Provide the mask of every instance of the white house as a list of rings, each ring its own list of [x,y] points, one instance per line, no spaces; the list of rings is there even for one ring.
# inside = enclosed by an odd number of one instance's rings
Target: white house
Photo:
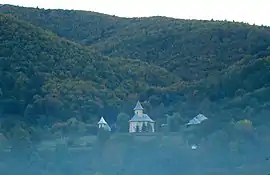
[[[110,127],[103,117],[102,116],[98,123],[98,128],[103,128],[108,131],[111,131],[111,128]]]
[[[154,127],[155,121],[152,120],[148,115],[143,113],[143,108],[139,101],[138,101],[134,109],[134,115],[129,122],[129,131],[130,133],[137,132],[137,131],[142,132],[143,125],[147,126],[148,130],[148,132],[155,132]]]

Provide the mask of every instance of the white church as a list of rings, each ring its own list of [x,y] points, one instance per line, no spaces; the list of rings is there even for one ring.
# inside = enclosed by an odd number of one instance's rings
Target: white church
[[[134,109],[134,115],[129,122],[129,132],[131,133],[138,132],[142,132],[143,126],[143,125],[148,126],[150,126],[150,131],[147,132],[155,132],[154,127],[155,121],[152,120],[147,114],[143,113],[143,108],[140,102],[138,101]]]
[[[148,132],[155,132],[155,121],[150,118],[147,114],[143,113],[143,108],[140,102],[138,101],[134,109],[134,115],[129,121],[129,131],[130,133],[139,132],[143,132],[143,128],[144,126],[147,127]],[[103,128],[109,131],[111,131],[111,129],[110,127],[103,117],[102,116],[99,122],[98,121],[98,126],[99,128]]]

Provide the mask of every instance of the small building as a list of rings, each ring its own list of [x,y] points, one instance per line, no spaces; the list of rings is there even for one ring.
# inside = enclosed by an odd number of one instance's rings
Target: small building
[[[209,119],[202,114],[199,114],[192,119],[186,124],[187,126],[190,125],[194,125],[201,124],[203,121]]]
[[[155,132],[154,127],[155,121],[152,120],[148,115],[143,113],[143,108],[140,102],[138,101],[134,109],[134,115],[129,122],[129,131],[130,133],[137,132],[145,132],[143,131],[144,125],[147,129],[147,132]]]
[[[111,131],[111,128],[110,127],[103,117],[102,116],[98,123],[98,128],[102,128],[108,131]]]

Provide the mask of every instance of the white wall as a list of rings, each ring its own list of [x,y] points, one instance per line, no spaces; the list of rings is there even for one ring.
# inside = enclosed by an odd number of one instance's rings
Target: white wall
[[[142,130],[142,127],[144,122],[130,122],[129,125],[129,131],[130,133],[135,132],[136,132],[136,126],[139,126],[139,130]],[[149,123],[152,127],[152,132],[155,132],[154,127],[154,123]],[[147,124],[147,122],[144,123]]]

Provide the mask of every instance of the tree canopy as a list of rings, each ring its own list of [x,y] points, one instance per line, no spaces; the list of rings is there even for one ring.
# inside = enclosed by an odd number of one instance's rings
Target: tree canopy
[[[159,111],[153,119],[165,118],[166,113],[180,112],[184,118],[197,115],[201,110],[208,116],[221,116],[222,120],[229,121],[233,118],[242,119],[248,117],[258,123],[265,117],[265,111],[269,111],[270,53],[270,27],[250,25],[243,23],[223,21],[186,20],[161,17],[137,18],[123,18],[92,12],[69,10],[48,10],[36,8],[29,8],[7,5],[0,6],[1,32],[0,55],[1,75],[0,94],[1,110],[3,114],[22,116],[33,123],[42,122],[46,124],[75,116],[84,121],[93,122],[105,112],[112,121],[116,120],[117,113],[131,111],[120,111],[124,105],[132,109],[133,103],[139,99],[145,102],[147,112]],[[115,111],[113,115],[109,114],[112,108]]]

